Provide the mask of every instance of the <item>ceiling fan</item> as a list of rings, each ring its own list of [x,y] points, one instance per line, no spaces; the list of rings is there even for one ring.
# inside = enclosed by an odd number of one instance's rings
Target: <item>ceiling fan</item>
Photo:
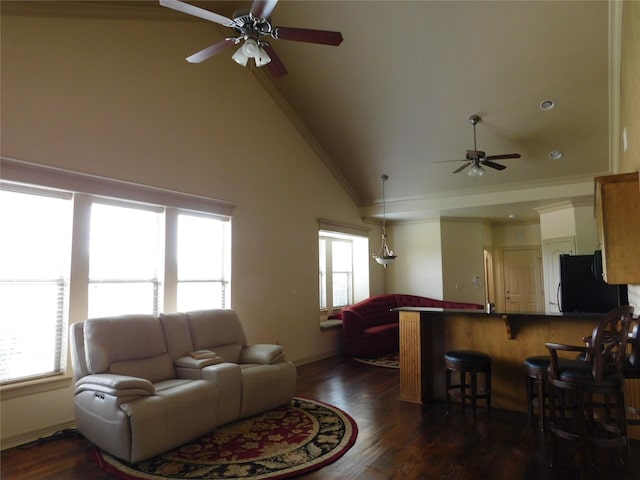
[[[246,66],[249,58],[253,58],[257,68],[266,65],[270,73],[275,77],[284,77],[288,72],[284,65],[272,47],[263,37],[269,36],[275,39],[289,40],[337,46],[343,41],[342,33],[338,32],[288,27],[273,27],[270,16],[278,0],[254,0],[249,11],[237,11],[231,19],[179,0],[159,0],[160,5],[232,28],[236,31],[237,36],[226,38],[186,58],[191,63],[199,63],[204,61],[233,45],[243,44],[231,58],[241,65]]]
[[[474,150],[467,150],[466,158],[462,160],[451,160],[435,162],[433,163],[439,163],[455,161],[463,161],[468,163],[456,169],[453,173],[458,173],[472,165],[472,169],[467,173],[471,176],[483,176],[484,170],[480,167],[482,165],[499,170],[504,170],[506,166],[493,162],[493,160],[509,159],[514,158],[521,158],[521,155],[517,153],[504,154],[487,156],[485,152],[477,149],[476,140],[476,125],[481,121],[481,117],[474,114],[469,117],[469,122],[473,125],[474,139]]]

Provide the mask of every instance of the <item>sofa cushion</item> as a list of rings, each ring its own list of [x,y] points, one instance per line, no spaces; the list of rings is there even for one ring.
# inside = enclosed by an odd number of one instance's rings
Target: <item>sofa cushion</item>
[[[141,359],[120,361],[111,363],[109,369],[109,373],[121,375],[125,375],[147,379],[153,383],[177,377],[176,376],[173,361],[167,352],[154,357]]]
[[[163,329],[158,318],[152,315],[124,315],[124,316],[90,319],[85,322],[85,351],[87,362],[87,367],[90,373],[112,373],[144,378],[154,383],[158,381],[176,377],[172,360],[168,353]]]
[[[218,309],[216,310],[206,310],[187,312],[187,317],[194,349],[199,350],[206,349],[214,351],[228,362],[238,362],[241,347],[247,345],[246,337],[241,323],[235,311],[224,309]]]
[[[159,318],[165,333],[168,352],[173,360],[183,357],[196,350],[193,345],[188,320],[186,313],[160,313]]]
[[[374,335],[385,334],[390,333],[394,331],[399,331],[399,323],[389,323],[391,324],[380,325],[368,328],[364,330],[365,337],[367,335]]]

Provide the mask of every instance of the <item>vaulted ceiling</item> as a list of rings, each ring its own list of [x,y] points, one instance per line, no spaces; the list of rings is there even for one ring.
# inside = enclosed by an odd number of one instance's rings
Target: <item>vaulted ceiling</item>
[[[290,73],[282,78],[271,78],[263,67],[257,74],[360,207],[363,216],[380,216],[381,174],[390,176],[385,185],[388,219],[412,219],[446,216],[476,217],[505,222],[510,213],[518,220],[537,219],[537,207],[591,202],[594,176],[610,173],[610,4],[606,1],[349,1],[279,1],[272,14],[273,25],[341,31],[345,41],[337,47],[273,39],[271,43]],[[491,155],[519,152],[522,158],[497,161],[508,167],[501,171],[484,167],[484,176],[468,176],[469,168],[453,174],[474,144],[473,128],[468,119],[473,113],[482,117],[477,126],[477,148]],[[93,2],[116,8],[123,5],[142,14],[172,15],[176,20],[207,22],[160,6],[156,0],[133,2]],[[252,2],[194,1],[195,5],[229,17],[239,8],[249,8]],[[243,68],[232,62],[233,47],[207,60],[213,75],[216,69]],[[223,36],[234,36],[234,31],[211,22],[213,44]],[[542,110],[541,102],[552,100],[555,108]],[[197,44],[185,57],[208,46]],[[563,153],[559,160],[548,157],[555,150]]]

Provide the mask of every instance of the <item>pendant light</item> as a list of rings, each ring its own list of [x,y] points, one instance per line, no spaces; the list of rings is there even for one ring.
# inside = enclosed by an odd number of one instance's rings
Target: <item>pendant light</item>
[[[387,243],[386,228],[386,208],[384,184],[388,179],[388,175],[384,174],[381,176],[382,184],[383,217],[382,232],[382,238],[380,248],[377,254],[373,254],[373,258],[380,264],[387,268],[387,265],[391,263],[395,260],[397,256],[389,248]]]

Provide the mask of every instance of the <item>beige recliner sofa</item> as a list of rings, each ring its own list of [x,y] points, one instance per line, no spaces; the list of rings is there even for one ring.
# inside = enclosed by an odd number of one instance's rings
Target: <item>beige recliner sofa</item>
[[[75,379],[75,410],[77,430],[98,447],[127,462],[138,462],[174,448],[213,430],[220,425],[289,403],[293,398],[296,382],[296,370],[293,364],[285,360],[282,346],[265,344],[248,345],[240,320],[234,311],[220,309],[158,315],[130,315],[92,319],[72,325],[70,330],[72,362]]]

